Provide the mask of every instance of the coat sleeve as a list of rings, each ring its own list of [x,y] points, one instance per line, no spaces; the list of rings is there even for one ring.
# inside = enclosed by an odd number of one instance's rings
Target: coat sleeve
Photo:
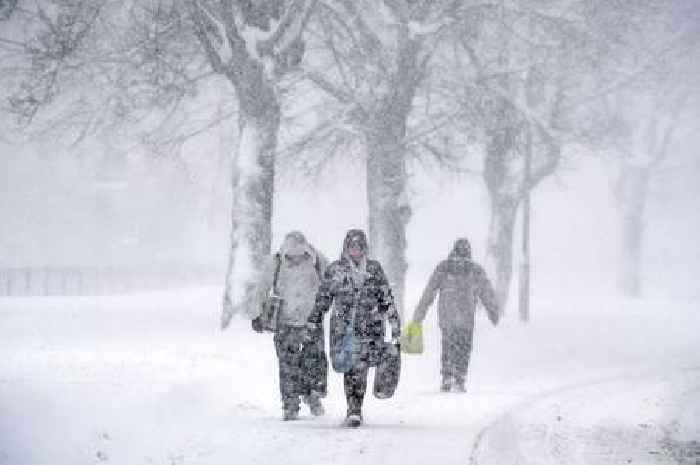
[[[376,261],[377,271],[377,276],[379,292],[378,301],[378,310],[386,316],[388,323],[391,327],[392,335],[392,340],[399,340],[401,333],[401,325],[400,316],[396,307],[395,302],[391,288],[387,278],[380,264]]]
[[[420,323],[425,319],[428,309],[432,304],[442,284],[444,273],[444,267],[442,263],[440,263],[433,272],[414,312],[413,321]]]
[[[314,307],[308,317],[308,323],[319,326],[322,322],[324,316],[330,307],[334,299],[333,284],[334,275],[332,266],[326,267],[318,289],[316,294]]]
[[[320,277],[323,278],[326,270],[328,268],[329,264],[328,260],[323,254],[316,250],[317,268]]]
[[[500,313],[496,296],[494,289],[491,283],[482,267],[476,264],[475,270],[475,274],[477,285],[477,296],[486,310],[489,319],[494,325],[498,324]]]

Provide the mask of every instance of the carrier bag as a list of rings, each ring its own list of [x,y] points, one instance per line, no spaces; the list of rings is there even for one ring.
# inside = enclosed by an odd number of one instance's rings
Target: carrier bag
[[[380,352],[380,359],[375,371],[373,390],[374,396],[379,399],[386,399],[393,396],[399,381],[401,368],[401,356],[399,348],[393,344],[384,342]]]
[[[331,363],[334,371],[341,373],[345,373],[351,370],[358,363],[360,354],[360,342],[354,331],[354,309],[352,315],[349,321],[338,316],[334,313],[331,318],[330,346],[331,358]]]
[[[401,350],[406,353],[411,354],[421,354],[423,351],[423,341],[422,324],[417,322],[409,322],[401,333]]]

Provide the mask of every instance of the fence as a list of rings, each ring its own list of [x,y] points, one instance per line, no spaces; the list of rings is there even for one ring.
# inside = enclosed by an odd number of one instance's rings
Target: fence
[[[158,290],[188,286],[217,284],[223,281],[224,271],[198,268],[159,270],[131,270],[115,268],[55,267],[16,267],[14,268],[0,268],[0,296],[103,295]]]

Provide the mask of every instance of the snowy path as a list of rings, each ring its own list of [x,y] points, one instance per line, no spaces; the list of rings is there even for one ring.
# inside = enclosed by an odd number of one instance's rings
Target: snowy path
[[[253,334],[245,321],[235,319],[227,332],[217,331],[219,289],[200,289],[125,297],[28,299],[0,299],[0,465],[159,464],[346,464],[379,463],[383,465],[425,463],[455,464],[648,463],[695,463],[680,457],[700,436],[700,365],[700,342],[696,336],[700,321],[691,302],[671,315],[659,311],[666,303],[650,302],[623,309],[617,301],[606,302],[593,313],[584,313],[585,303],[562,314],[560,302],[539,303],[538,316],[528,328],[509,321],[495,329],[479,319],[468,394],[438,394],[438,345],[434,319],[427,322],[426,354],[405,357],[400,388],[393,399],[380,401],[367,395],[365,411],[366,426],[355,431],[340,427],[345,408],[340,376],[331,372],[325,418],[311,418],[305,409],[299,422],[287,423],[280,421],[275,357],[270,336]]]
[[[531,396],[509,409],[479,433],[470,458],[471,465],[494,463],[549,464],[630,463],[641,464],[675,463],[695,465],[700,461],[700,445],[697,426],[700,415],[700,368],[692,368],[664,376],[654,375],[623,376],[569,386]]]

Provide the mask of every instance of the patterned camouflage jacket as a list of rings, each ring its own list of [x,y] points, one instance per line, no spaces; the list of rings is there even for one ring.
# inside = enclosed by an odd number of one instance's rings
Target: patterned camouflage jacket
[[[472,328],[474,324],[474,316],[478,299],[483,304],[492,323],[497,324],[499,317],[498,306],[494,290],[482,267],[468,257],[460,257],[453,251],[448,258],[439,263],[432,274],[413,315],[413,320],[419,322],[423,321],[438,292],[439,292],[438,307],[438,320],[441,330],[452,327],[465,328]]]
[[[364,343],[371,342],[373,346],[378,345],[383,341],[386,328],[385,319],[391,326],[391,337],[397,340],[400,336],[400,320],[387,279],[379,262],[372,260],[366,260],[358,266],[344,253],[340,260],[335,261],[327,268],[316,296],[315,306],[307,321],[313,325],[320,325],[324,315],[333,304],[330,329],[331,344],[345,325],[354,319],[354,333]]]

